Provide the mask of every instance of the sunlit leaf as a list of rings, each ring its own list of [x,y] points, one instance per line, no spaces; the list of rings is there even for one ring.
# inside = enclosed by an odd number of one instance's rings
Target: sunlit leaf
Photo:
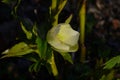
[[[28,54],[34,52],[34,50],[29,47],[25,42],[21,42],[17,44],[12,47],[13,48],[8,49],[1,54],[5,55],[1,58],[10,57],[17,57]]]

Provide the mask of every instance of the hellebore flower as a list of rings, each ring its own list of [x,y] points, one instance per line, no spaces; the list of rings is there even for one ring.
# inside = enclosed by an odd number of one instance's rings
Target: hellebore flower
[[[79,32],[76,31],[71,28],[70,24],[65,23],[62,23],[58,24],[59,25],[53,27],[53,28],[48,31],[47,35],[47,39],[48,43],[52,46],[53,49],[59,52],[74,52],[78,50],[78,46]]]

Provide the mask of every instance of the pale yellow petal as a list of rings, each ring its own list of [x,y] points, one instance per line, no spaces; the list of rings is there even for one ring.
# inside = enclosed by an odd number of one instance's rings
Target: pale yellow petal
[[[47,35],[47,39],[48,43],[52,46],[53,49],[59,52],[74,52],[78,50],[78,43],[77,45],[79,37],[79,32],[76,31],[72,29],[70,25],[65,23],[60,23],[62,24],[59,24],[51,29],[51,30],[48,31]]]
[[[69,24],[67,24],[63,23],[65,24],[60,24],[60,30],[57,35],[58,39],[64,43],[70,45],[71,46],[75,46],[73,45],[77,44],[77,42],[79,38],[79,33],[77,31],[73,30]]]

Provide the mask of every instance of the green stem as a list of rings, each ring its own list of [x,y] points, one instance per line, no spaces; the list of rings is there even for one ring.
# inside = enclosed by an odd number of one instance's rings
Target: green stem
[[[52,0],[52,4],[50,8],[50,12],[52,24],[53,27],[57,25],[58,23],[59,14],[60,14],[64,7],[67,2],[67,0],[60,0],[60,2],[58,6],[57,7],[58,1],[59,0]],[[58,80],[59,76],[58,78],[58,74],[59,74],[55,63],[54,56],[53,52],[52,51],[52,56],[50,62],[51,67],[53,75],[54,75],[57,80]]]
[[[60,0],[59,5],[57,7],[58,1],[56,0],[52,0],[51,11],[50,11],[52,19],[52,26],[56,26],[58,23],[59,14],[60,14],[67,2],[67,0]]]
[[[53,18],[52,26],[56,26],[58,23],[58,19],[59,15],[55,15]]]
[[[56,9],[57,4],[57,0],[52,0],[51,10],[55,11]]]
[[[80,25],[80,40],[81,52],[81,56],[80,61],[83,62],[85,61],[86,53],[86,48],[84,44],[85,40],[85,24],[86,10],[86,0],[84,0],[80,11],[79,11]]]
[[[52,71],[53,74],[56,79],[57,80],[58,80],[58,72],[55,62],[54,55],[52,51],[52,56],[50,62],[51,67]]]

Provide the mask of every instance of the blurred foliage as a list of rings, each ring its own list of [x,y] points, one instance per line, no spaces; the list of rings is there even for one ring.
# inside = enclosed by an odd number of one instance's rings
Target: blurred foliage
[[[120,4],[120,0],[85,0],[86,4],[84,8],[82,7],[84,0],[27,0],[1,0],[0,3],[0,47],[0,53],[1,51],[0,58],[1,56],[0,63],[0,80],[40,80],[38,79],[45,80],[56,80],[54,79],[63,80],[120,80],[120,67],[119,63],[120,63],[119,59],[120,47],[120,8],[119,10]],[[59,53],[52,49],[50,45],[47,43],[46,38],[47,33],[51,28],[60,23],[69,23],[72,27],[74,29],[80,32],[79,50],[77,52],[67,53]],[[84,53],[86,54],[81,54]]]

